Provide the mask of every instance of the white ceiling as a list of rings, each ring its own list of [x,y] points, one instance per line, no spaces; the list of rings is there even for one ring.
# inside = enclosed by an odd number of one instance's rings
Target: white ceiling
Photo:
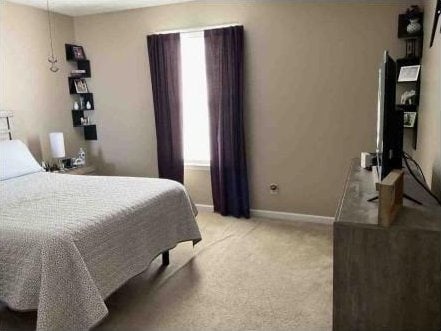
[[[79,16],[86,15],[109,12],[146,7],[164,5],[191,1],[193,0],[49,0],[49,4],[51,11],[71,16]],[[43,9],[46,9],[46,0],[7,0],[16,3],[35,7]]]
[[[55,12],[71,16],[78,16],[110,12],[147,7],[194,1],[195,0],[49,0],[50,9]],[[381,3],[385,4],[400,3],[406,4],[415,3],[419,4],[421,0],[233,0],[235,1],[227,0],[201,0],[208,3],[213,2],[223,2],[232,3],[241,1],[242,2],[267,2],[271,1],[290,2],[302,2],[306,3],[310,2],[317,3],[338,2],[359,3]],[[46,0],[8,0],[8,1],[20,4],[46,9]]]

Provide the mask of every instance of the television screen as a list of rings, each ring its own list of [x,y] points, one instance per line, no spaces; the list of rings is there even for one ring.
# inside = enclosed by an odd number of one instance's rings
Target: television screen
[[[395,107],[396,96],[396,64],[385,50],[379,72],[378,93],[377,118],[377,166],[378,176],[380,180],[387,176],[392,169],[402,169],[403,140],[403,112]]]

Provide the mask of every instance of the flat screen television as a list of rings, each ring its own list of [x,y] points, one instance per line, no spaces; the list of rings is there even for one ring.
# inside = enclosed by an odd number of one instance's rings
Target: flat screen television
[[[379,72],[378,100],[377,119],[377,146],[376,150],[377,156],[377,168],[379,180],[381,180],[389,174],[392,169],[402,169],[403,143],[403,112],[396,108],[396,87],[397,73],[396,65],[393,59],[389,55],[385,50]]]

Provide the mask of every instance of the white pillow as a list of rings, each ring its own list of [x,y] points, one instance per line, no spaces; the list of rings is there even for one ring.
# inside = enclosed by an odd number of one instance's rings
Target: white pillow
[[[44,171],[42,167],[38,163],[32,155],[27,147],[22,141],[18,140],[5,140],[0,142],[0,180],[4,180],[29,174]]]

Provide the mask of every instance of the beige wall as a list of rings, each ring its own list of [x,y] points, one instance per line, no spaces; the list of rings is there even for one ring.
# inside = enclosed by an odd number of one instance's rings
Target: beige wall
[[[330,4],[304,4],[267,2],[234,4],[191,3],[150,8],[75,18],[76,41],[84,45],[92,63],[94,74],[91,86],[96,92],[97,117],[99,139],[94,148],[101,158],[103,173],[110,174],[152,176],[157,175],[155,131],[151,87],[145,36],[156,31],[238,22],[245,26],[246,38],[246,77],[245,114],[251,201],[252,208],[333,216],[339,198],[350,158],[358,156],[361,151],[374,150],[378,69],[383,50],[388,48],[394,57],[405,52],[396,36],[397,15],[406,9],[406,5]],[[196,202],[207,203],[210,194],[208,173],[187,170],[188,186]],[[280,184],[280,194],[269,195],[268,185],[273,182]]]
[[[64,43],[74,41],[74,26],[72,17],[60,15],[54,15],[56,34],[55,50],[59,60],[60,71],[55,74],[49,71],[49,64],[47,60],[50,53],[49,34],[47,15],[45,11],[7,2],[0,1],[0,109],[13,111],[15,116],[13,122],[15,129],[14,136],[21,139],[30,146],[31,150],[39,161],[43,158],[50,161],[50,149],[48,139],[48,133],[54,131],[61,131],[65,133],[66,152],[70,155],[77,152],[80,145],[84,144],[81,132],[74,131],[70,111],[72,107],[67,84],[67,77],[71,66],[65,62]]]
[[[429,49],[430,36],[433,24],[433,20],[436,0],[427,0],[424,2],[425,18],[424,30],[425,34],[422,67],[421,96],[420,101],[418,127],[418,146],[415,155],[419,163],[420,162],[428,182],[432,189],[441,196],[441,38],[439,32],[439,24],[437,31],[435,41],[433,46]]]

